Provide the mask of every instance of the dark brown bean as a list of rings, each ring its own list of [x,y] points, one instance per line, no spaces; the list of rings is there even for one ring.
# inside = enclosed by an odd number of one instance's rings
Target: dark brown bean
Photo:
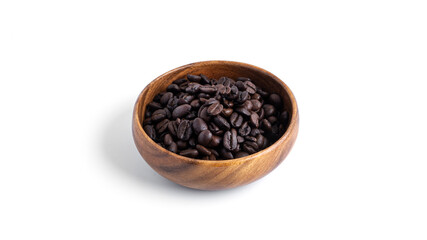
[[[187,120],[182,120],[180,124],[178,126],[177,131],[177,135],[178,139],[180,139],[185,141],[189,140],[190,137],[192,132],[192,127],[191,129],[190,122]]]
[[[173,119],[180,118],[184,116],[190,112],[191,108],[192,107],[188,104],[184,104],[175,108],[172,113],[172,117]]]
[[[252,112],[250,116],[250,120],[249,123],[250,123],[252,127],[258,128],[259,126],[259,117],[257,113],[256,112]]]
[[[248,122],[244,122],[240,128],[239,129],[239,133],[241,136],[245,136],[249,135],[251,131],[251,127],[248,124]]]
[[[193,121],[192,126],[195,133],[198,134],[203,131],[208,129],[208,127],[206,123],[203,119],[199,118],[195,118]]]
[[[195,146],[197,147],[196,148],[200,154],[209,156],[210,155],[212,154],[210,150],[209,150],[205,147],[199,144]]]
[[[156,138],[156,132],[153,125],[147,125],[143,127],[145,128],[144,129],[146,133],[151,139],[155,140]]]
[[[211,147],[216,147],[220,145],[222,140],[222,138],[216,135],[213,135],[209,145]]]
[[[200,92],[210,94],[215,93],[217,91],[216,87],[212,86],[208,86],[204,85],[200,87],[199,90]]]
[[[223,115],[221,116],[227,117],[227,118],[231,116],[233,112],[233,109],[231,108],[224,108],[221,113]]]
[[[151,110],[155,110],[163,108],[162,107],[162,105],[160,103],[156,102],[152,102],[148,104],[148,106]]]
[[[270,132],[272,130],[272,126],[270,122],[266,119],[263,119],[261,122],[260,127],[264,130],[268,132]]]
[[[200,132],[198,136],[198,143],[204,146],[209,146],[210,141],[211,143],[212,138],[212,134],[209,130],[205,130],[201,132]]]
[[[167,92],[164,94],[163,95],[160,100],[161,105],[166,106],[168,102],[172,97],[173,99],[173,93],[171,92]]]
[[[168,86],[167,89],[168,92],[177,93],[181,91],[179,86],[176,84],[172,84]]]
[[[263,108],[265,112],[265,116],[268,117],[276,113],[276,110],[274,106],[270,104],[265,104],[263,107]]]
[[[176,142],[178,149],[184,149],[188,147],[188,143],[185,141],[179,140]]]
[[[165,119],[156,124],[156,127],[155,127],[158,133],[162,133],[167,129],[169,122],[169,120],[167,119]]]
[[[214,103],[208,107],[207,112],[209,115],[214,116],[220,114],[223,109],[223,105],[221,103],[217,102]]]
[[[179,154],[186,157],[193,158],[197,157],[199,154],[197,150],[195,149],[186,149],[181,151],[180,150]]]
[[[172,144],[173,140],[172,136],[170,135],[172,134],[167,133],[169,134],[165,134],[164,139],[163,141],[166,146],[168,146]]]
[[[237,132],[235,129],[231,129],[231,131],[228,131],[224,133],[223,144],[224,148],[230,151],[232,151],[236,149],[238,144],[237,141]]]
[[[252,106],[252,110],[254,111],[258,111],[262,106],[261,102],[255,99],[253,99],[251,100]]]
[[[250,81],[246,81],[244,82],[247,88],[246,87],[246,91],[250,94],[252,94],[256,93],[256,89],[257,89],[256,85]]]
[[[235,154],[235,158],[240,158],[244,157],[249,156],[249,153],[240,151]]]
[[[178,149],[177,143],[173,142],[169,145],[168,150],[174,153],[177,153]]]
[[[166,113],[165,109],[159,109],[155,111],[154,111],[151,117],[151,120],[154,122],[158,122],[166,118]]]
[[[194,82],[200,82],[201,78],[200,76],[188,74],[187,77],[188,80]]]
[[[243,117],[237,113],[235,112],[230,116],[230,120],[231,126],[238,128],[242,125],[243,121]]]
[[[251,112],[247,109],[243,107],[239,107],[235,109],[235,111],[241,114],[246,117],[249,117],[251,114]]]
[[[213,118],[215,124],[219,127],[225,131],[229,130],[230,129],[230,125],[226,119],[219,115],[218,115]]]
[[[275,93],[271,94],[270,93],[269,99],[269,103],[270,103],[275,106],[279,108],[281,107],[282,103],[282,101],[279,95],[277,94],[273,94]]]
[[[200,74],[201,79],[200,82],[202,84],[210,84],[210,81],[208,77],[202,74]]]

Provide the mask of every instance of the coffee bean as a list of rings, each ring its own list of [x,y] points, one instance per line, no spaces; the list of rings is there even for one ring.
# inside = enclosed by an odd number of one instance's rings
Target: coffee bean
[[[199,153],[198,152],[196,149],[185,149],[187,150],[183,150],[179,152],[179,154],[186,157],[193,158],[197,157]]]
[[[251,81],[251,79],[246,77],[239,77],[235,80],[244,82],[247,81]]]
[[[188,80],[194,82],[200,82],[201,78],[200,76],[188,74],[187,77]]]
[[[200,154],[209,156],[210,155],[212,154],[210,150],[209,150],[205,147],[199,144],[195,146],[197,147],[196,148]]]
[[[163,95],[160,100],[161,105],[166,106],[166,105],[171,98],[173,97],[173,93],[171,92],[167,92],[164,94]]]
[[[195,118],[193,121],[192,126],[195,133],[198,134],[203,131],[208,129],[208,127],[204,120],[200,118]]]
[[[173,142],[169,145],[168,150],[174,153],[177,153],[178,149],[177,143]]]
[[[208,77],[202,74],[200,74],[201,79],[200,82],[202,84],[210,84],[210,81]]]
[[[270,93],[269,99],[269,103],[270,103],[275,106],[279,108],[281,107],[282,103],[282,101],[279,95],[277,94],[273,94],[275,93],[271,94]]]
[[[256,152],[258,147],[256,143],[254,142],[246,142],[244,143],[243,144],[243,150],[250,154],[252,154]]]
[[[246,100],[242,105],[242,107],[243,107],[248,110],[252,110],[253,109],[253,105],[251,101],[250,100]]]
[[[148,104],[148,106],[151,110],[155,110],[163,108],[161,107],[163,106],[159,103],[157,102],[152,102]]]
[[[162,133],[167,129],[169,122],[168,118],[161,121],[162,122],[157,123],[155,129],[156,129],[158,133]]]
[[[255,99],[251,99],[253,100],[250,100],[252,104],[252,110],[254,111],[258,111],[262,106],[261,102]]]
[[[252,127],[258,128],[259,126],[259,117],[257,113],[256,112],[252,112],[250,116],[250,120],[249,123],[250,123]]]
[[[242,103],[249,99],[249,93],[246,91],[241,91],[243,92],[239,92],[237,100],[238,102]]]
[[[188,80],[183,78],[181,79],[180,79],[173,81],[173,84],[175,84],[179,85],[183,83],[186,83],[187,81]]]
[[[265,116],[268,117],[274,114],[275,114],[276,110],[274,106],[270,104],[265,104],[263,107],[263,108],[265,112]]]
[[[171,134],[171,135],[175,136],[177,135],[177,131],[178,123],[177,125],[176,121],[170,121],[168,124],[168,130]]]
[[[208,107],[207,112],[210,115],[214,116],[220,114],[223,109],[223,105],[221,103],[217,102],[214,103]]]
[[[146,133],[151,139],[155,140],[156,138],[156,132],[153,125],[147,125],[143,127],[145,128],[144,129]]]
[[[179,140],[176,142],[178,149],[184,149],[188,147],[188,143],[185,141]]]
[[[216,147],[220,145],[222,140],[222,138],[216,135],[213,135],[209,145],[211,147]]]
[[[222,135],[224,131],[218,127],[215,123],[211,122],[212,123],[209,123],[208,129],[214,134],[218,135]]]
[[[222,116],[227,117],[227,118],[231,116],[233,112],[233,109],[231,108],[223,108],[222,113],[221,111]]]
[[[201,105],[200,106],[200,101],[199,99],[195,99],[191,101],[190,105],[192,108],[193,109],[198,109]]]
[[[248,141],[255,142],[257,141],[257,138],[252,136],[247,135],[247,136],[244,137],[244,139]]]
[[[246,90],[249,94],[253,94],[256,93],[256,89],[257,89],[256,85],[250,81],[246,81],[244,82],[246,86]]]
[[[251,114],[251,112],[247,109],[243,107],[239,107],[235,109],[235,111],[243,115],[244,116],[249,117]]]
[[[279,119],[280,117],[280,121],[285,124],[287,124],[289,117],[289,115],[287,111],[285,111],[281,113]]]
[[[184,140],[185,141],[189,140],[190,137],[192,132],[192,127],[191,129],[190,122],[187,120],[182,120],[177,129],[177,135],[178,139]]]
[[[177,93],[179,93],[181,91],[178,85],[176,84],[172,84],[168,86],[167,89],[168,92]]]
[[[277,122],[277,117],[273,116],[270,116],[267,118],[270,123],[273,124]]]
[[[240,151],[239,153],[238,151],[235,155],[235,158],[240,158],[244,157],[249,156],[249,153]]]
[[[198,143],[204,146],[209,146],[210,141],[211,143],[212,137],[212,133],[208,130],[203,130],[203,131],[199,133],[198,138]]]
[[[261,95],[257,93],[254,93],[251,97],[251,99],[256,100],[261,100]]]
[[[263,119],[261,122],[260,127],[264,130],[268,132],[270,132],[272,129],[271,123],[266,119]]]
[[[166,113],[165,109],[159,109],[155,111],[154,111],[151,117],[151,120],[154,122],[158,122],[164,119],[165,119],[166,115]]]
[[[237,132],[235,129],[231,129],[231,131],[228,131],[224,133],[223,144],[224,148],[230,151],[232,151],[236,149],[238,144],[237,141]]]
[[[230,120],[231,126],[238,128],[242,125],[243,121],[243,117],[236,112],[235,112],[230,116]]]
[[[256,138],[256,141],[257,145],[261,147],[261,148],[265,148],[267,144],[267,140],[263,135],[259,134],[258,134]]]
[[[230,129],[230,125],[226,119],[221,116],[217,115],[219,116],[215,116],[214,119],[213,118],[215,124],[222,129],[226,131]]]
[[[199,88],[200,92],[210,94],[214,93],[218,90],[213,86],[209,86],[203,85],[205,86],[202,86]]]
[[[248,124],[248,122],[244,122],[240,128],[239,129],[239,133],[241,136],[245,136],[249,135],[251,131],[251,127]]]
[[[188,104],[184,104],[182,105],[181,105],[174,109],[172,113],[172,118],[174,119],[182,117],[189,113],[191,109],[191,106]]]
[[[171,134],[167,133],[169,134],[166,134],[164,137],[163,143],[167,146],[171,145],[173,141],[173,139],[171,135]]]
[[[149,117],[147,118],[143,121],[143,125],[145,126],[146,125],[150,125],[154,123],[152,122],[150,117]]]
[[[232,153],[223,148],[221,148],[219,152],[221,156],[225,159],[232,159],[234,158]]]

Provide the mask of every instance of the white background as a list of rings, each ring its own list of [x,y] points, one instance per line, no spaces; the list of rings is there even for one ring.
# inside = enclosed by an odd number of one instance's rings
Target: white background
[[[423,1],[242,1],[15,1],[0,1],[0,239],[427,239],[427,3]],[[215,59],[241,61],[265,68],[284,80],[294,92],[300,108],[300,133],[294,148],[286,160],[272,173],[253,184],[232,190],[211,192],[192,190],[175,185],[156,174],[137,153],[131,134],[131,115],[134,102],[141,91],[152,79],[173,68],[192,62]]]

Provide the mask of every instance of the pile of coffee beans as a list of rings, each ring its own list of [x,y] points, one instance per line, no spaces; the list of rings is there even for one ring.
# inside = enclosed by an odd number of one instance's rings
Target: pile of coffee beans
[[[143,123],[144,129],[148,136],[160,145],[170,151],[187,157],[208,160],[230,159],[244,157],[264,149],[281,137],[286,130],[289,119],[288,111],[281,111],[283,108],[282,101],[279,95],[274,93],[270,94],[264,91],[253,83],[250,78],[240,77],[234,80],[227,77],[222,77],[217,80],[209,78],[202,74],[200,75],[187,75],[186,79],[177,79],[163,92],[155,96],[152,102],[148,104]]]

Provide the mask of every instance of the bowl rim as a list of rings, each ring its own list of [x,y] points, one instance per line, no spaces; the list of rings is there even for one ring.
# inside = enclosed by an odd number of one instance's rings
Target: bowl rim
[[[202,61],[190,63],[173,69],[166,72],[157,77],[153,80],[142,90],[137,99],[134,107],[133,116],[133,128],[135,124],[141,134],[156,147],[156,149],[162,152],[175,157],[192,164],[220,165],[234,163],[238,162],[241,163],[254,159],[280,146],[288,140],[290,139],[291,132],[294,132],[299,120],[299,114],[296,100],[290,88],[279,78],[270,72],[262,68],[249,64],[240,62],[223,60],[209,60],[207,61]],[[290,99],[292,107],[291,119],[287,129],[283,135],[270,146],[262,150],[244,157],[224,160],[207,160],[185,157],[170,151],[162,147],[148,136],[143,129],[139,115],[142,108],[140,106],[143,94],[150,88],[150,86],[163,77],[177,71],[188,68],[195,68],[209,64],[224,64],[243,67],[250,68],[263,73],[263,74],[268,75],[277,82],[284,88]]]

